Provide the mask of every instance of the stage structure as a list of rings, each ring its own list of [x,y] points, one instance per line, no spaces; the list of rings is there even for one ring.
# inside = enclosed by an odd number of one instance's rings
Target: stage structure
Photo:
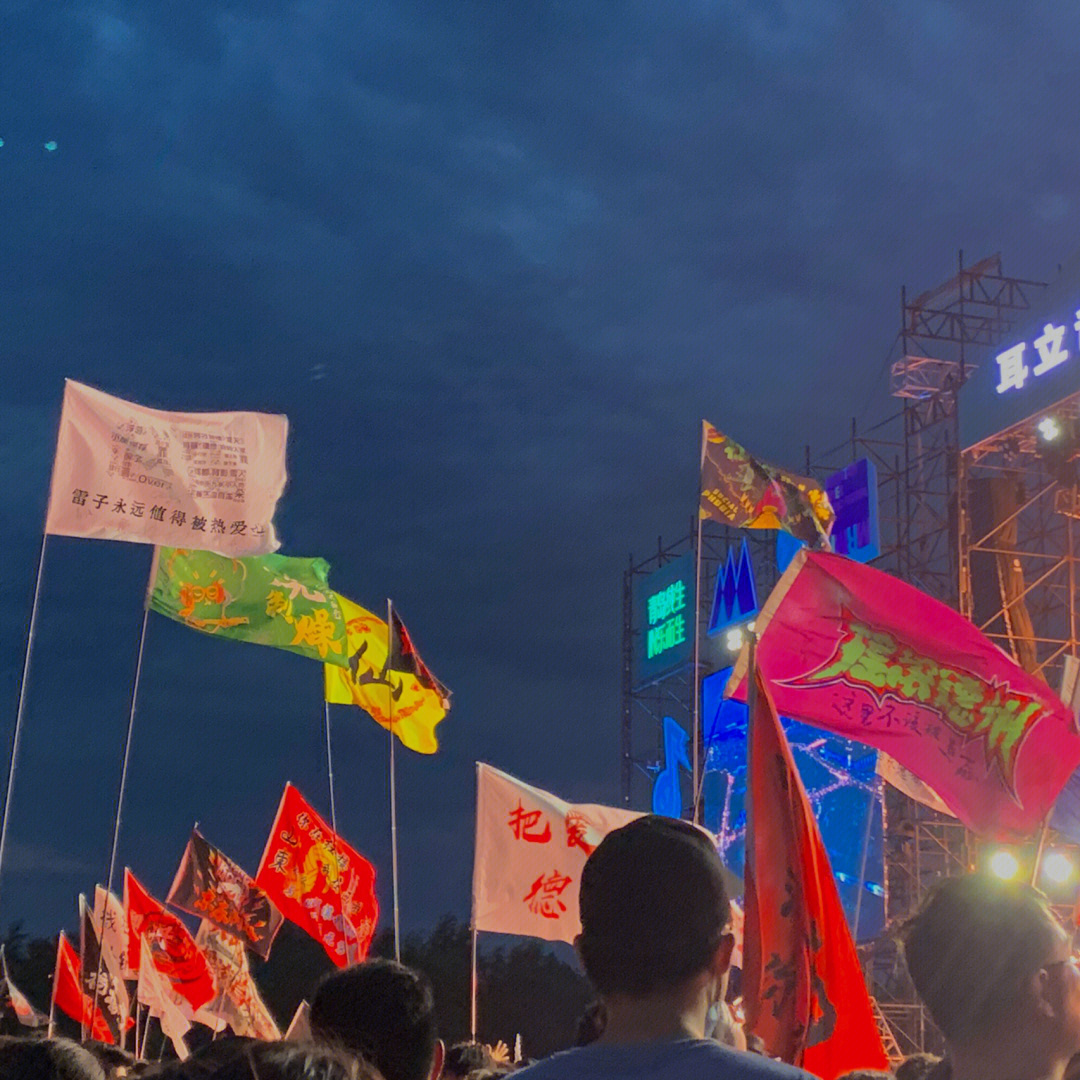
[[[853,420],[848,438],[823,454],[806,451],[805,471],[821,480],[864,459],[876,470],[880,547],[873,563],[962,611],[1027,667],[1058,687],[1064,656],[1078,654],[1076,591],[1080,497],[1076,463],[1080,450],[1080,299],[1080,274],[1065,275],[1055,286],[1005,275],[999,254],[966,267],[961,252],[955,276],[912,300],[901,290],[901,320],[889,367],[890,389],[900,408],[886,419],[860,430]],[[674,723],[690,732],[693,685],[692,657],[656,679],[643,681],[636,673],[635,642],[644,631],[634,592],[649,574],[684,555],[692,566],[695,522],[674,545],[659,540],[656,555],[630,564],[624,576],[622,744],[622,795],[627,806],[648,807],[655,777],[673,748]],[[884,785],[885,924],[893,929],[913,912],[935,880],[973,867],[978,854],[963,826]],[[890,932],[863,949],[870,985],[899,1053],[936,1048],[937,1035],[914,997]],[[759,600],[764,601],[778,573],[773,534],[734,531],[705,523],[702,552],[702,681],[731,661],[716,637],[704,648],[717,571],[746,538],[756,574]],[[715,779],[701,761],[705,789]],[[790,545],[781,540],[781,562],[790,557]]]

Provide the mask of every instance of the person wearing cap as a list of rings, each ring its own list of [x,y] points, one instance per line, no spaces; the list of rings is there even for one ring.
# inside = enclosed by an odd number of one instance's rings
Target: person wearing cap
[[[582,930],[574,946],[602,1004],[606,1023],[598,1039],[589,1045],[559,1053],[516,1074],[524,1080],[711,1080],[809,1080],[804,1071],[726,1046],[708,1037],[724,1000],[734,939],[729,930],[730,906],[722,864],[708,835],[688,823],[659,816],[644,816],[608,834],[587,860],[581,879],[579,897]]]

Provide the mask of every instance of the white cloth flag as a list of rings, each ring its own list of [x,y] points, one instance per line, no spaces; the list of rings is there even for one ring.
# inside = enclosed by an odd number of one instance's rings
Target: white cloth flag
[[[643,815],[635,811],[589,804],[573,805],[549,793],[523,783],[483,763],[478,763],[477,827],[473,887],[473,914],[476,930],[532,936],[546,940],[572,942],[581,929],[578,904],[580,876],[587,858],[607,833]]]
[[[8,971],[4,946],[0,944],[0,966],[6,986],[7,995],[18,1022],[23,1026],[34,1028],[48,1025],[48,1017],[34,1009],[23,993],[19,990],[11,979]]]
[[[140,951],[141,960],[138,975],[137,1000],[147,1008],[150,1015],[159,1019],[162,1031],[170,1039],[179,1058],[184,1061],[190,1054],[183,1037],[190,1030],[191,1024],[180,1004],[180,999],[173,989],[168,979],[159,971],[154,963],[152,950],[146,938],[142,936]]]
[[[277,1040],[281,1038],[280,1031],[259,993],[249,968],[245,948],[241,939],[225,933],[204,919],[196,935],[196,943],[207,960],[218,988],[218,996],[196,1013],[195,1019],[219,1032],[228,1024],[236,1035],[264,1040]]]
[[[879,751],[877,759],[876,770],[878,775],[906,796],[940,813],[952,817],[956,817],[933,789],[890,756]]]
[[[269,553],[280,547],[273,526],[274,510],[286,484],[286,417],[248,412],[194,413],[168,412],[133,404],[68,379],[65,389],[45,530],[49,534],[145,543],[211,551],[236,557]]]
[[[100,929],[102,948],[118,960],[120,972],[124,979],[134,979],[138,973],[130,967],[127,953],[128,947],[127,923],[122,902],[114,895],[99,885],[95,887],[94,922]]]

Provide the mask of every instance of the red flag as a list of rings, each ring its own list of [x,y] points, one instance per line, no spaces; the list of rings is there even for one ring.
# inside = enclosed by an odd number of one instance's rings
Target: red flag
[[[81,966],[79,956],[68,941],[62,931],[59,937],[53,983],[52,1003],[83,1028],[91,1032],[91,1038],[114,1045],[115,1038],[110,1026],[100,1008],[94,1011],[92,998],[83,993],[81,982]]]
[[[1022,669],[959,613],[888,574],[838,555],[803,551],[796,555],[759,616],[757,660],[781,713],[879,748],[928,784],[969,828],[1004,840],[1027,837],[1039,826],[1080,760],[1080,736],[1073,713],[1041,680]],[[730,685],[733,696],[746,700],[746,660],[741,657]]]
[[[318,940],[335,964],[341,968],[364,959],[368,951],[378,918],[378,906],[375,891],[375,870],[372,864],[333,833],[292,784],[287,784],[255,880],[275,903],[283,915]]]
[[[149,942],[157,970],[168,979],[174,991],[184,999],[194,1012],[214,998],[216,991],[214,980],[206,960],[187,928],[176,915],[166,910],[161,903],[150,895],[129,870],[125,870],[124,900],[128,929],[128,955],[131,968],[138,972],[141,960],[141,938]]]
[[[852,937],[847,925],[823,841],[776,712],[758,668],[756,672],[756,695],[749,727],[743,992],[747,1029],[762,1038],[767,1053],[828,1080],[852,1070],[889,1068]]]

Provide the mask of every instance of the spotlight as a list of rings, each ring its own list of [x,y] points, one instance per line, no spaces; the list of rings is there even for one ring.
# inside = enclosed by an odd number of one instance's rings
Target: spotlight
[[[1018,875],[1020,868],[1019,861],[1012,852],[1005,850],[998,850],[989,858],[989,868],[992,873],[999,878],[1006,881],[1014,879]]]
[[[735,628],[728,631],[725,638],[725,645],[728,651],[733,652],[737,652],[742,649],[744,642],[744,636],[741,628]]]
[[[1071,859],[1061,851],[1052,851],[1045,855],[1042,861],[1042,874],[1050,882],[1057,885],[1064,885],[1071,879],[1075,871],[1075,867]]]
[[[1042,439],[1047,442],[1053,442],[1058,440],[1062,434],[1062,427],[1058,420],[1052,416],[1047,416],[1038,423],[1037,428]]]

